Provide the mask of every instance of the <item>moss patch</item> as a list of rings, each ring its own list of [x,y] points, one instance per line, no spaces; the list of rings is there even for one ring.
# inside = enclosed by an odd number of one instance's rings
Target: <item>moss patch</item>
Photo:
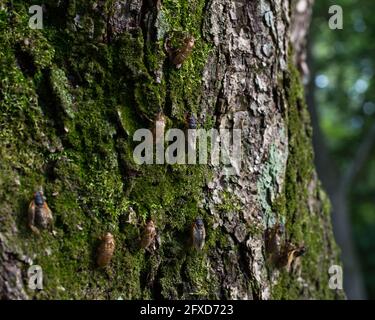
[[[312,135],[309,116],[305,102],[304,94],[298,71],[292,63],[289,63],[289,70],[285,80],[287,91],[288,108],[287,112],[289,147],[289,155],[287,163],[285,186],[283,195],[274,203],[273,208],[280,212],[285,212],[286,230],[286,240],[296,245],[305,245],[307,249],[306,254],[302,257],[301,278],[307,280],[307,287],[303,289],[303,284],[298,279],[298,275],[281,270],[277,283],[272,289],[272,298],[277,299],[298,299],[306,294],[305,290],[309,290],[308,295],[320,299],[331,299],[343,296],[328,287],[329,278],[328,269],[333,264],[338,264],[337,247],[326,249],[325,242],[334,243],[332,230],[324,221],[330,221],[329,199],[324,196],[319,183],[314,189],[315,195],[309,194],[309,184],[314,177],[313,154],[311,142]],[[322,204],[317,207],[318,212],[309,212],[309,196],[314,198]],[[331,258],[336,255],[336,259]]]
[[[199,257],[188,249],[189,227],[198,214],[208,221],[206,212],[196,206],[203,196],[202,189],[209,175],[207,166],[137,166],[132,159],[133,144],[132,135],[140,127],[150,128],[156,112],[161,109],[169,113],[168,125],[181,126],[185,111],[197,110],[203,69],[208,52],[208,46],[201,38],[201,19],[204,1],[188,1],[181,7],[178,1],[165,1],[160,19],[164,19],[165,33],[155,44],[146,42],[142,29],[127,32],[107,43],[103,41],[106,31],[101,16],[94,12],[90,4],[84,1],[72,1],[67,8],[61,9],[53,2],[49,2],[43,30],[28,29],[28,2],[14,1],[14,9],[0,12],[0,42],[3,49],[0,53],[0,74],[2,81],[0,87],[0,137],[2,202],[6,211],[0,214],[0,218],[14,215],[19,231],[11,237],[34,262],[42,266],[45,278],[44,291],[27,293],[41,299],[135,299],[155,297],[171,298],[180,296],[181,287],[189,283],[194,284],[194,295],[207,298],[216,279],[207,280],[205,253]],[[32,235],[27,227],[27,207],[34,191],[41,184],[54,217],[55,236],[45,231],[39,238]],[[165,36],[172,30],[186,31],[196,37],[197,43],[192,55],[179,71],[169,64],[164,51]],[[139,249],[137,245],[142,224],[149,215],[155,220],[163,242],[159,252],[151,254]],[[116,238],[116,251],[110,266],[104,270],[96,269],[95,257],[100,235],[108,231]],[[160,283],[147,282],[160,263]],[[136,212],[136,221],[128,222],[130,207]],[[110,5],[105,7],[103,14],[110,14]],[[66,9],[66,16],[59,16],[58,12]],[[156,75],[161,69],[160,82]],[[172,101],[165,101],[168,93]]]

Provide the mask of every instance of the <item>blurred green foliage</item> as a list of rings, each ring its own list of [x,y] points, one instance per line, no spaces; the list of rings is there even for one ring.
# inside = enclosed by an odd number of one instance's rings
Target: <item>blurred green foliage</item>
[[[368,135],[370,127],[374,125],[375,115],[375,83],[374,79],[375,57],[375,1],[371,0],[316,0],[311,32],[313,65],[312,73],[314,77],[311,81],[315,82],[315,102],[320,121],[320,126],[331,157],[337,166],[341,177],[350,165],[361,142]],[[366,158],[365,162],[355,180],[351,185],[349,202],[355,243],[358,251],[368,297],[375,299],[375,150],[372,150],[370,156]],[[331,16],[328,12],[330,5],[340,5],[343,9],[343,18],[344,26],[343,30],[331,30],[328,26],[328,21]]]

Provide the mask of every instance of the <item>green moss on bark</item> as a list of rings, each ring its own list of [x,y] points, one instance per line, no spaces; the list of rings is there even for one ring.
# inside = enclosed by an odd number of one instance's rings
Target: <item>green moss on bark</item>
[[[29,295],[42,299],[133,299],[154,297],[153,287],[157,286],[161,298],[179,297],[181,286],[190,282],[194,284],[192,294],[207,298],[215,282],[207,279],[205,252],[198,257],[194,251],[187,254],[190,223],[199,215],[206,219],[206,212],[197,206],[202,196],[202,188],[209,174],[207,166],[173,166],[167,165],[137,166],[132,159],[132,135],[137,128],[149,127],[158,109],[170,109],[173,115],[168,124],[180,126],[185,111],[197,110],[202,73],[208,50],[200,35],[201,20],[204,1],[187,1],[182,8],[176,0],[165,3],[164,19],[167,31],[182,30],[193,34],[198,41],[192,55],[179,71],[169,64],[164,49],[164,37],[154,46],[145,43],[142,30],[125,34],[108,45],[100,42],[100,37],[89,38],[93,21],[97,35],[100,22],[96,16],[83,15],[83,9],[90,12],[80,0],[70,3],[68,10],[66,28],[46,23],[44,29],[31,31],[27,26],[28,18],[26,2],[15,1],[17,16],[12,25],[13,32],[1,32],[0,39],[2,46],[0,72],[3,80],[1,86],[1,140],[2,170],[0,176],[4,206],[8,211],[3,216],[14,214],[19,229],[11,238],[32,259],[32,263],[42,265],[45,279],[44,290],[38,293],[29,291]],[[55,218],[55,235],[45,232],[38,238],[27,229],[27,208],[35,187],[44,186],[47,201]],[[161,236],[162,245],[159,251],[151,254],[139,249],[137,245],[142,224],[149,215],[154,218]],[[109,230],[116,238],[116,250],[110,266],[104,271],[95,266],[95,257],[100,235]],[[3,31],[10,26],[10,12],[1,13],[0,25]],[[147,283],[160,261],[163,256],[158,283]],[[130,206],[136,211],[136,221],[129,224],[128,217]],[[155,73],[160,67],[163,72],[161,83],[156,80]],[[74,25],[73,18],[81,14],[80,28]],[[27,61],[20,61],[26,53],[31,59]],[[193,9],[198,10],[197,14],[190,14]],[[171,102],[165,100],[168,92]],[[52,5],[50,15],[56,9]],[[178,7],[178,14],[172,11]]]
[[[311,141],[312,133],[308,111],[305,102],[304,92],[299,73],[294,65],[290,62],[284,85],[287,89],[287,115],[289,146],[289,154],[287,164],[284,190],[283,195],[274,202],[274,209],[281,214],[285,212],[286,230],[286,240],[296,245],[304,245],[307,249],[306,254],[302,257],[301,278],[296,274],[289,273],[285,270],[281,270],[277,283],[272,289],[272,298],[277,299],[298,299],[304,295],[302,279],[308,279],[305,284],[310,296],[321,299],[343,298],[342,293],[330,289],[328,269],[333,264],[341,265],[338,260],[338,249],[334,244],[333,233],[330,226],[330,208],[328,198],[324,194],[319,183],[312,187],[308,186],[314,178],[313,151]],[[309,201],[315,201],[320,204],[313,207],[317,212],[311,212]],[[333,244],[331,248],[326,247],[326,242]],[[319,283],[319,288],[314,284]]]

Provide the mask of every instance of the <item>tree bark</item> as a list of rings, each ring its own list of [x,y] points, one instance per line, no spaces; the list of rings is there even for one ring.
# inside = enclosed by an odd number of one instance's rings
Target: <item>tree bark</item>
[[[304,41],[312,5],[311,1],[228,1],[224,0],[104,1],[76,1],[48,1],[44,8],[44,30],[28,29],[28,1],[16,1],[3,7],[1,15],[1,113],[1,161],[0,290],[2,298],[72,299],[282,299],[322,299],[343,298],[342,291],[330,290],[328,268],[339,263],[331,228],[329,202],[321,188],[314,169],[309,116],[297,67],[303,61]],[[240,176],[225,176],[225,168],[207,165],[136,165],[132,158],[134,147],[133,134],[137,128],[151,128],[156,114],[161,108],[167,118],[167,127],[183,128],[185,112],[195,113],[202,128],[242,129],[243,157]],[[299,266],[290,271],[272,266],[266,256],[264,234],[277,223],[285,223],[285,242],[308,248]],[[42,232],[40,237],[33,236],[27,227],[27,207],[35,188],[40,184],[43,188],[55,220],[53,233]],[[169,60],[165,42],[185,35],[194,36],[196,45],[178,70]],[[104,271],[94,266],[99,237],[107,232],[114,234],[116,249],[110,265]],[[159,237],[157,249],[149,252],[138,248],[142,224],[150,215],[155,222]],[[202,253],[187,246],[190,225],[198,215],[204,219],[207,236]],[[27,286],[27,268],[35,263],[43,267],[44,290],[32,291]]]

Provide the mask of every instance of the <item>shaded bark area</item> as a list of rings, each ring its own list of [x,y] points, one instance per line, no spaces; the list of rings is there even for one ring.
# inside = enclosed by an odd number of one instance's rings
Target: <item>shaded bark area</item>
[[[226,299],[319,298],[326,299],[343,297],[342,293],[328,288],[328,267],[339,263],[331,229],[329,204],[314,171],[310,122],[296,65],[302,52],[306,23],[301,25],[295,17],[310,16],[311,1],[227,1],[223,0],[105,1],[48,1],[45,10],[46,19],[44,31],[31,31],[27,26],[27,1],[16,1],[1,14],[1,28],[2,34],[0,40],[6,49],[1,54],[1,126],[2,130],[0,176],[2,210],[0,232],[0,257],[2,264],[0,290],[3,298],[170,299]],[[168,127],[184,127],[185,112],[196,113],[200,128],[238,128],[242,130],[243,159],[239,176],[225,176],[226,167],[165,165],[137,166],[131,157],[135,145],[131,138],[137,128],[150,128],[159,108],[165,111]],[[264,247],[264,232],[279,222],[286,224],[284,240],[296,246],[305,245],[308,252],[291,272],[273,267],[267,259]],[[26,227],[26,212],[33,190],[37,185],[44,185],[49,205],[55,216],[55,234],[45,232],[37,239]],[[187,35],[195,37],[195,45],[191,55],[178,70],[171,64],[165,51],[165,41]],[[94,262],[99,236],[108,231],[116,238],[116,250],[110,266],[105,270],[97,269]],[[160,247],[155,251],[147,252],[138,248],[141,226],[149,215],[154,219],[160,236]],[[205,222],[207,234],[206,245],[201,253],[187,246],[190,225],[199,214]],[[45,288],[38,293],[27,289],[26,270],[30,264],[41,264],[45,277]]]

